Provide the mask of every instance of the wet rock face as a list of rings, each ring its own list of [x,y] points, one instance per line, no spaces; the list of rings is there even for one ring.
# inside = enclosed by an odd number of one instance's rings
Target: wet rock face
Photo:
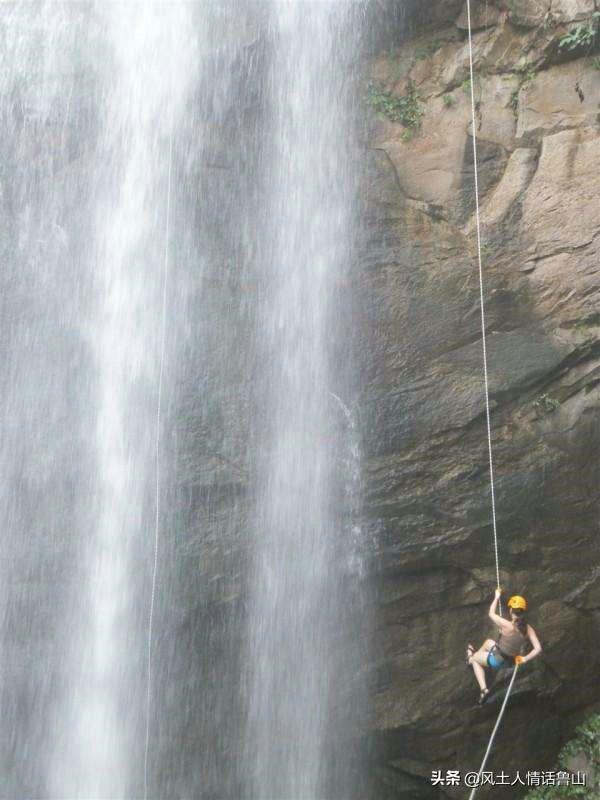
[[[353,280],[361,301],[360,348],[364,384],[365,478],[368,525],[377,541],[372,554],[377,630],[371,668],[377,797],[396,799],[464,796],[464,789],[433,789],[429,778],[433,769],[477,769],[500,705],[475,710],[476,684],[462,657],[467,644],[496,634],[485,619],[495,582],[481,339],[470,98],[464,12],[461,4],[451,25],[435,27],[404,42],[395,54],[374,56],[368,68],[382,90],[400,96],[412,85],[424,110],[420,129],[409,138],[402,124],[372,114],[366,159],[367,182],[360,260]],[[501,581],[508,592],[523,594],[531,601],[531,620],[544,646],[543,657],[522,669],[490,770],[551,769],[558,750],[582,716],[600,702],[600,576],[598,572],[598,490],[600,430],[600,278],[598,260],[600,241],[600,134],[597,117],[600,77],[592,48],[568,50],[559,43],[577,25],[588,24],[595,4],[586,0],[499,3],[473,3],[476,121],[488,362]],[[496,796],[520,796],[514,786],[505,795],[496,787]]]

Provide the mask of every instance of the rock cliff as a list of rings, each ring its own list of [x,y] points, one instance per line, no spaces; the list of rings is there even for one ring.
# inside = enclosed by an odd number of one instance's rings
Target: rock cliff
[[[353,286],[362,303],[358,334],[361,358],[367,524],[371,534],[376,630],[370,670],[373,703],[372,728],[377,799],[463,797],[465,788],[432,787],[431,770],[477,769],[499,708],[498,701],[475,710],[476,686],[464,662],[465,645],[495,634],[485,620],[495,581],[481,339],[466,12],[462,3],[437,2],[421,13],[409,37],[398,18],[391,21],[366,67],[364,149],[367,176],[361,248]],[[473,2],[476,126],[492,430],[501,580],[508,592],[526,595],[532,605],[530,619],[542,639],[544,654],[519,674],[507,716],[493,754],[492,770],[551,769],[560,746],[580,721],[600,703],[600,579],[598,531],[600,360],[600,126],[600,40],[595,0]],[[495,788],[489,797],[520,797],[518,787]],[[380,3],[380,15],[391,14],[391,4]]]

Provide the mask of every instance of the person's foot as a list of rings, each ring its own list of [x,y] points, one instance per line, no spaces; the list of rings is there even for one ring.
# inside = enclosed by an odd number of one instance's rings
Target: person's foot
[[[481,690],[480,695],[478,701],[478,705],[483,705],[486,701],[489,694],[489,689],[485,688],[487,689]]]
[[[475,647],[474,649],[473,645],[469,644],[467,648],[466,659],[466,663],[467,665],[471,665],[471,658],[475,651]]]

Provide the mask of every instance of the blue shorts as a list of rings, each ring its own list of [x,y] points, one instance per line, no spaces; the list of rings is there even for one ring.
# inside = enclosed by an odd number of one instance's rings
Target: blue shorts
[[[494,669],[499,669],[506,666],[507,662],[503,657],[499,655],[496,649],[491,649],[488,654],[487,661],[488,666]]]

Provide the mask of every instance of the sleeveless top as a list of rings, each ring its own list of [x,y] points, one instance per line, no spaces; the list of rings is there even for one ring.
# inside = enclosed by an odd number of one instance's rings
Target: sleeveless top
[[[528,637],[523,635],[516,627],[509,633],[501,633],[496,644],[502,653],[509,657],[514,657],[521,654],[525,645],[528,641]]]

